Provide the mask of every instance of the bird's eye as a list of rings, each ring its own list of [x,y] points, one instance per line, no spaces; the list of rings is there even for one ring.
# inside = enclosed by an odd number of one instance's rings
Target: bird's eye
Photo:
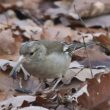
[[[32,56],[34,53],[35,52],[30,52],[30,56]]]

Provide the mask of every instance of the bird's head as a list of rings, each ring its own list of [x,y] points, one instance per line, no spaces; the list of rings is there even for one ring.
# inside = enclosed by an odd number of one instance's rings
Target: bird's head
[[[20,55],[20,56],[16,63],[15,68],[14,66],[10,74],[10,76],[12,76],[14,78],[16,78],[18,69],[23,62],[25,61],[29,61],[33,59],[35,59],[37,53],[41,52],[45,52],[45,50],[44,46],[39,43],[40,42],[34,41],[28,41],[30,42],[26,42],[21,45],[20,52],[19,51]]]

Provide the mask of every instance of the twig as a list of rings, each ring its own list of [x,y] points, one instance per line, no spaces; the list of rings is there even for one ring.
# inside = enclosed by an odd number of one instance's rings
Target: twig
[[[85,48],[85,49],[87,56],[90,69],[91,75],[93,78],[94,76],[93,75],[91,62],[90,59],[88,52],[86,43],[85,42],[85,38],[82,36]],[[77,14],[78,14],[79,18],[79,19],[86,29],[89,31],[89,30],[85,23],[82,19],[78,12],[77,11],[75,7],[75,6],[74,4],[74,9]]]
[[[84,68],[81,68],[74,76],[74,77],[78,75],[80,72],[84,70]]]
[[[90,59],[87,48],[84,37],[82,36],[85,47],[85,49],[87,56],[89,65],[92,78],[95,77],[93,75],[91,62]]]

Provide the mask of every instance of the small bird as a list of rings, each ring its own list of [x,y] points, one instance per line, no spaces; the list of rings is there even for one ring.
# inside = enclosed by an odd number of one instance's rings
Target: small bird
[[[69,45],[65,43],[57,41],[50,41],[44,40],[41,40],[37,41],[29,41],[22,44],[20,51],[20,57],[18,61],[17,60],[17,65],[13,68],[10,74],[10,76],[15,77],[17,76],[17,72],[19,67],[21,66],[21,67],[25,72],[25,77],[29,76],[31,74],[36,77],[41,78],[39,79],[54,78],[59,78],[59,79],[55,85],[54,85],[53,89],[54,89],[61,79],[64,74],[65,74],[68,69],[69,65],[71,61],[72,55],[73,50],[80,49],[78,48],[84,47],[84,44],[78,43],[74,43]]]

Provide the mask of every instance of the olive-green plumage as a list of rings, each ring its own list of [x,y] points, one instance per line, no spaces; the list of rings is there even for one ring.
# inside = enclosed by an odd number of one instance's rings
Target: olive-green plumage
[[[22,57],[22,58],[20,57],[19,61],[18,59],[18,64],[13,69],[10,74],[12,76],[16,76],[17,72],[17,67],[21,65],[27,72],[28,73],[39,78],[53,78],[60,77],[64,74],[65,74],[68,68],[71,61],[71,54],[74,49],[78,49],[79,48],[84,47],[84,44],[72,43],[74,44],[67,45],[67,44],[56,41],[38,40],[40,41],[30,41],[26,42],[22,45],[20,50],[20,54]],[[77,44],[79,45],[76,45]]]
[[[71,59],[70,55],[64,52],[64,44],[56,41],[46,41],[43,40],[39,41],[33,41],[25,43],[21,48],[20,53],[20,54],[25,56],[25,59],[22,64],[25,69],[31,74],[37,77],[42,78],[55,78],[61,76],[63,74],[65,74],[66,70],[67,70],[70,63]]]

